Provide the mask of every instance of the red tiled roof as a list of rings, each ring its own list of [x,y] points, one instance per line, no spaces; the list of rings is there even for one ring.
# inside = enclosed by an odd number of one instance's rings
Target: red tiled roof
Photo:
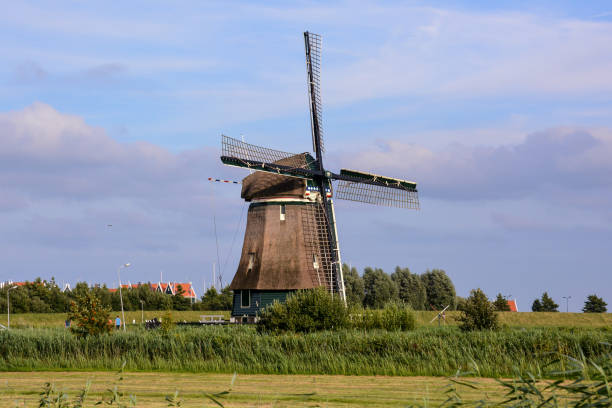
[[[510,311],[514,312],[518,312],[518,308],[517,305],[516,300],[507,300],[507,302],[510,308]]]
[[[165,293],[169,290],[174,295],[178,289],[179,284],[184,291],[183,296],[187,298],[196,298],[196,295],[191,283],[168,282],[166,283],[160,282],[162,283],[151,283],[150,286],[152,290],[158,290],[163,293]],[[142,284],[132,284],[131,287],[133,288],[137,288]],[[126,284],[122,284],[122,288],[127,288],[131,286]],[[118,290],[115,288],[113,289],[109,289],[110,292],[115,292]]]

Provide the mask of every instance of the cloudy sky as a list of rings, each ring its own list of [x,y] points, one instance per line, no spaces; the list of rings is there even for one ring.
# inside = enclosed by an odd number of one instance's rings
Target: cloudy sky
[[[217,227],[221,270],[226,281],[232,280],[241,247],[246,211],[236,186],[207,183],[207,177],[239,179],[246,173],[223,166],[218,159],[221,133],[293,153],[311,149],[302,31],[309,30],[323,35],[323,101],[328,165],[372,171],[419,182],[422,210],[412,212],[337,201],[336,207],[343,260],[357,267],[378,266],[389,272],[398,264],[420,274],[428,268],[445,268],[463,297],[478,286],[491,296],[499,292],[517,298],[520,310],[529,310],[532,300],[546,290],[566,309],[562,296],[571,296],[570,310],[579,311],[587,294],[596,293],[612,304],[612,41],[612,7],[606,2],[534,1],[482,2],[270,2],[133,2],[126,4],[12,1],[0,15],[0,45],[3,50],[0,85],[0,281],[55,277],[60,282],[83,280],[116,284],[117,266],[129,261],[134,266],[121,272],[125,281],[154,280],[160,278],[194,282],[199,289],[217,261],[213,216]]]

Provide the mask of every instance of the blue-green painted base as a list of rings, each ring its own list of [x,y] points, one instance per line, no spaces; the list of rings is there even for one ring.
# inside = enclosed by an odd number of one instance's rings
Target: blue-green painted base
[[[277,291],[255,290],[234,290],[232,311],[231,315],[234,317],[256,317],[262,309],[271,304],[276,300],[280,302],[284,302],[287,296],[292,291]]]

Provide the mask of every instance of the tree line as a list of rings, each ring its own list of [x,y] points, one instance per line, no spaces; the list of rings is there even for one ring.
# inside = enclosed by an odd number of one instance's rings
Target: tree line
[[[444,270],[440,269],[428,270],[422,274],[414,274],[407,268],[396,267],[394,272],[389,275],[379,268],[366,267],[363,272],[363,276],[359,275],[356,268],[343,264],[343,272],[347,303],[351,305],[377,309],[392,301],[401,301],[409,305],[415,310],[440,310],[447,306],[452,310],[456,309],[458,300],[456,295],[455,286]]]
[[[393,273],[388,274],[379,268],[366,267],[361,276],[356,268],[343,264],[343,271],[347,302],[351,306],[379,309],[390,302],[400,301],[409,305],[415,310],[440,310],[447,306],[452,310],[463,309],[466,299],[456,295],[455,286],[443,269],[432,269],[420,274],[414,274],[407,268],[396,267]],[[53,278],[49,281],[38,279],[11,290],[10,295],[11,311],[15,313],[39,313],[68,312],[71,303],[81,296],[91,292],[99,298],[104,306],[114,311],[122,310],[119,291],[111,291],[105,286],[90,286],[85,282],[79,282],[72,290],[62,291]],[[136,288],[122,289],[124,310],[231,310],[233,293],[227,285],[220,291],[212,287],[201,298],[194,301],[184,297],[182,289],[179,284],[176,295],[168,295],[151,289],[149,285],[142,285]],[[532,308],[533,312],[557,312],[559,306],[545,291],[541,297],[533,301]],[[608,304],[601,298],[593,294],[588,296],[582,312],[606,313]],[[492,303],[496,311],[510,311],[507,300],[499,293]],[[0,313],[7,313],[7,295],[8,285],[0,290]]]
[[[10,290],[10,307],[12,313],[63,313],[69,311],[71,303],[92,292],[105,308],[109,308],[113,311],[121,311],[121,301],[119,291],[112,291],[104,285],[100,286],[90,286],[85,282],[79,282],[70,290],[62,291],[53,278],[49,281],[39,278]],[[125,311],[136,310],[227,310],[231,309],[232,299],[232,293],[227,286],[219,292],[213,287],[209,289],[200,299],[194,301],[183,296],[185,290],[177,284],[177,292],[173,295],[165,294],[151,289],[150,285],[144,284],[134,288],[122,288],[123,306]],[[0,291],[0,313],[7,313],[7,293],[9,286],[5,285]]]

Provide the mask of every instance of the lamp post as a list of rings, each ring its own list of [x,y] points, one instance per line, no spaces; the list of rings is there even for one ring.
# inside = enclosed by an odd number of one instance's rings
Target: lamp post
[[[571,300],[571,296],[563,296],[562,299],[563,297],[566,301],[566,314],[568,311],[568,303],[570,298]]]
[[[130,266],[132,264],[128,263],[126,263],[118,267],[119,290],[120,294],[120,300],[122,316],[123,329],[124,331],[126,330],[125,321],[124,310],[122,296],[122,287],[120,273],[121,268],[126,268]]]
[[[141,323],[144,323],[144,302],[141,298],[140,302],[141,304]]]
[[[16,289],[17,287],[18,286],[14,286],[9,288],[8,287],[7,294],[7,330],[10,329],[10,290]]]

